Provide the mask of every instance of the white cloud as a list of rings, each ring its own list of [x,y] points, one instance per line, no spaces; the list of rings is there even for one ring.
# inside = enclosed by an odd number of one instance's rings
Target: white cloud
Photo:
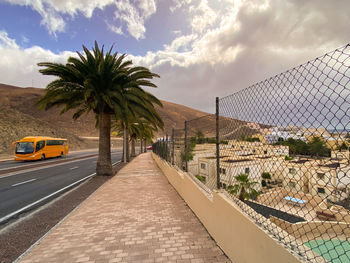
[[[0,30],[0,54],[1,58],[0,62],[1,76],[1,83],[7,83],[20,86],[30,86],[33,79],[34,86],[42,88],[53,78],[43,76],[39,73],[37,63],[45,61],[55,62],[59,62],[63,63],[66,62],[69,56],[75,56],[75,53],[67,51],[56,54],[50,51],[37,46],[33,46],[29,48],[22,49],[15,41],[8,36],[6,32]]]
[[[343,45],[348,41],[347,26],[350,22],[350,2],[344,0],[337,2],[336,8],[332,2],[326,0],[301,2],[297,0],[284,1],[274,0],[261,1],[257,0],[247,1],[231,0],[212,0],[207,2],[203,1],[175,1],[177,5],[173,12],[180,8],[189,10],[192,31],[191,35],[179,36],[162,50],[155,52],[148,52],[145,56],[132,58],[135,62],[149,67],[162,76],[158,82],[160,89],[155,93],[163,98],[199,108],[205,110],[214,110],[213,97],[227,95],[269,77],[314,58]],[[212,22],[202,21],[195,23],[197,15],[204,12],[209,4],[213,18]],[[189,91],[196,95],[196,99],[187,95]],[[204,6],[199,7],[198,2]],[[204,14],[202,20],[207,18]]]
[[[196,32],[202,33],[207,28],[212,25],[217,21],[218,15],[215,11],[215,10],[210,7],[207,0],[201,0],[199,6],[197,7],[192,6],[190,10],[191,10],[191,13],[194,13],[193,18],[191,23],[192,29]]]
[[[122,30],[122,28],[120,25],[119,27],[109,23],[110,22],[106,21],[107,26],[109,30],[117,34],[122,35],[124,34]]]
[[[120,0],[115,3],[117,9],[115,13],[115,18],[126,24],[128,32],[136,39],[140,39],[144,38],[145,33],[146,29],[144,25],[147,19],[156,12],[156,4],[154,0],[138,0],[138,8],[129,0]]]
[[[19,48],[14,39],[9,38],[8,34],[7,32],[2,30],[1,32],[0,30],[0,49],[17,49]]]
[[[182,36],[180,32],[174,32],[175,38],[158,51],[148,52],[143,56],[129,56],[134,62],[148,67],[162,76],[157,82],[159,88],[154,93],[161,98],[205,110],[213,110],[215,96],[225,96],[271,76],[312,59],[347,43],[348,39],[348,26],[350,22],[350,2],[346,0],[338,0],[336,6],[329,0],[308,1],[291,0],[287,1],[273,0],[252,0],[248,1],[232,0],[174,0],[173,12],[181,11],[189,16],[185,18],[190,30],[181,30],[188,33]],[[55,54],[49,51],[35,47],[22,49],[3,30],[0,34],[0,50],[2,78],[1,82],[18,85],[29,86],[31,78],[42,87],[48,82],[37,71],[35,64],[40,61],[66,59],[68,53]],[[129,34],[140,40],[145,34],[145,21],[156,12],[156,1],[139,1],[137,6],[126,0],[119,0],[117,19],[127,26]],[[117,33],[126,32],[123,26],[112,24],[110,29]]]
[[[122,23],[126,24],[128,33],[137,39],[143,38],[146,31],[144,24],[156,11],[156,0],[137,0],[135,1],[123,0],[56,0],[3,0],[11,4],[18,5],[27,6],[39,13],[42,18],[41,24],[45,26],[51,35],[56,36],[57,33],[65,32],[66,28],[66,23],[64,15],[68,15],[74,18],[79,13],[83,14],[86,18],[91,18],[95,9],[105,9],[107,6],[111,6],[117,9],[115,13],[114,22],[118,21],[118,26],[109,21],[109,29],[118,34],[122,31],[120,24]]]

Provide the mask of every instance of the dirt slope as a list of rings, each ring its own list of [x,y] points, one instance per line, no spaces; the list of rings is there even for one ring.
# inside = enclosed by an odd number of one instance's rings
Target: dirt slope
[[[6,152],[10,152],[9,146],[11,142],[29,135],[48,135],[53,136],[66,137],[80,148],[84,147],[84,140],[79,139],[78,136],[90,137],[94,137],[98,136],[98,131],[95,127],[95,119],[92,113],[84,116],[74,122],[72,118],[72,112],[68,112],[62,115],[59,114],[60,109],[54,108],[47,111],[39,110],[35,104],[45,92],[45,89],[31,88],[22,88],[4,84],[0,84],[0,154]],[[158,131],[157,137],[165,135],[167,132],[170,136],[172,128],[179,129],[184,127],[185,120],[189,120],[201,117],[208,114],[203,112],[181,105],[165,101],[162,101],[164,108],[156,107],[165,124],[165,131]],[[205,119],[201,121],[206,125],[214,128],[215,122],[215,118]]]
[[[27,136],[38,136],[40,135],[45,136],[60,137],[67,138],[72,146],[71,149],[73,150],[87,147],[87,143],[82,139],[75,135],[65,131],[56,128],[49,123],[33,117],[11,108],[7,106],[2,105],[0,108],[0,155],[7,155],[12,153],[11,142],[15,141]]]

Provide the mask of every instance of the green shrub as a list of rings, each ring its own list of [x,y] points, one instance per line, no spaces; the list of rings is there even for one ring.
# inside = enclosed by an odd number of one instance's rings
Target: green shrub
[[[205,183],[206,182],[206,178],[203,176],[197,175],[196,178],[203,183]]]
[[[262,176],[262,178],[269,180],[271,179],[271,174],[268,172],[263,172],[261,176]]]

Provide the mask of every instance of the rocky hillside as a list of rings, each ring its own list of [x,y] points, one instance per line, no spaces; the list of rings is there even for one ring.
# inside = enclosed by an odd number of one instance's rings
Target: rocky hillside
[[[72,146],[71,148],[72,150],[76,149],[87,148],[88,146],[86,141],[75,135],[60,129],[58,129],[51,125],[51,124],[11,108],[7,106],[0,106],[0,155],[10,154],[13,150],[10,143],[26,136],[36,136],[40,135],[45,136],[60,137],[67,138]]]
[[[0,85],[0,105],[7,106],[21,112],[51,124],[61,130],[64,130],[79,136],[97,136],[98,132],[95,128],[95,120],[92,114],[87,115],[82,117],[76,121],[73,121],[72,117],[72,113],[69,112],[62,115],[58,114],[60,110],[56,108],[45,111],[38,110],[34,103],[44,94],[44,89],[32,88],[22,88],[1,84]],[[157,109],[164,122],[167,129],[165,132],[171,132],[171,127],[179,128],[184,126],[184,121],[200,117],[206,115],[206,113],[178,104],[162,101],[164,108],[157,107]]]
[[[60,109],[54,108],[47,111],[38,110],[35,104],[44,93],[44,89],[32,88],[23,88],[2,84],[0,84],[0,153],[11,152],[10,143],[23,137],[31,135],[45,135],[63,137],[69,138],[72,146],[79,148],[84,148],[84,141],[78,137],[91,137],[98,136],[98,131],[95,127],[95,119],[92,113],[84,116],[74,122],[72,118],[72,112],[68,112],[62,115],[59,115]],[[184,121],[201,117],[208,114],[179,104],[162,101],[164,108],[156,107],[165,124],[165,130],[158,133],[157,136],[164,136],[167,132],[170,136],[172,127],[180,129],[184,127]],[[212,118],[210,122],[216,121]]]

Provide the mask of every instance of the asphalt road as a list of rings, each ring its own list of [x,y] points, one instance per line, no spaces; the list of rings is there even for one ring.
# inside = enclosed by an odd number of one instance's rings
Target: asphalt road
[[[6,216],[47,196],[95,172],[97,156],[84,159],[73,160],[68,163],[53,164],[48,167],[27,171],[18,172],[13,175],[0,177],[0,220]],[[112,153],[112,163],[114,163],[121,160],[122,153],[120,151]],[[91,155],[91,153],[84,153],[87,155]],[[45,166],[49,164],[48,162]]]
[[[61,158],[50,158],[50,159],[34,161],[16,161],[12,160],[10,161],[0,162],[0,171],[16,167],[21,167],[25,168],[26,166],[30,166],[34,164],[41,164],[46,165],[56,161],[60,159]],[[64,157],[64,159],[68,159],[67,160],[85,156],[90,155],[98,154],[98,150],[96,149],[90,149],[92,150],[88,150],[73,152],[69,153],[67,157]],[[112,149],[112,152],[116,152],[121,150],[120,149]]]

